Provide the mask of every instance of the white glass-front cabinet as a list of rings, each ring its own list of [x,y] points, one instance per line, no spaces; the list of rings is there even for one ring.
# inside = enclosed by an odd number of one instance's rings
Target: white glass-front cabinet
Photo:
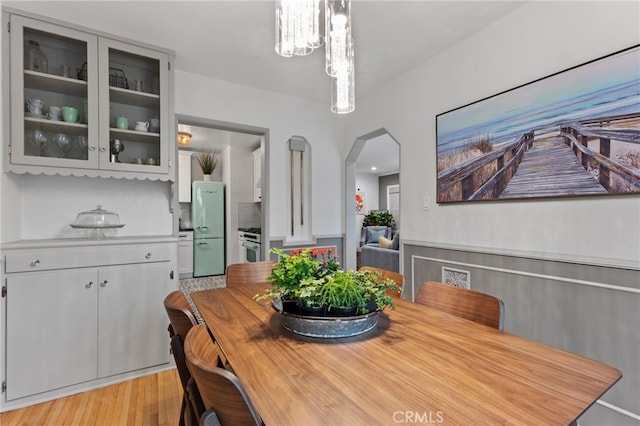
[[[166,54],[100,37],[99,42],[100,86],[100,111],[110,118],[100,120],[100,140],[110,140],[110,149],[100,154],[100,161],[104,168],[112,170],[124,170],[166,173],[168,169],[168,143],[165,139],[168,132],[168,121],[159,117],[168,117],[166,95],[168,84],[168,58]],[[115,139],[120,141],[125,149],[115,157],[112,150]]]
[[[17,164],[56,167],[98,168],[98,150],[99,144],[97,122],[98,71],[96,66],[87,67],[86,80],[77,79],[76,68],[81,68],[84,63],[97,64],[97,37],[86,33],[15,15],[11,19],[10,41],[11,45],[11,136],[10,156],[12,164]],[[32,69],[25,54],[30,42],[36,42],[39,48],[47,57],[48,66]],[[50,112],[51,106],[73,108],[77,111],[76,122],[54,119]],[[63,76],[63,66],[72,67],[68,77]],[[39,109],[28,104],[39,101],[43,104]]]
[[[164,52],[145,48],[19,15],[10,15],[11,126],[10,157],[8,169],[18,173],[29,172],[36,173],[128,177],[170,180],[169,95],[169,55]],[[35,64],[32,59],[34,46],[46,59]],[[62,108],[61,115],[55,115],[56,107]]]

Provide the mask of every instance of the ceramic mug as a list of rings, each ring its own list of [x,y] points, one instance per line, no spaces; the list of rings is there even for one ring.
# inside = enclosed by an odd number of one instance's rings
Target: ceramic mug
[[[135,130],[138,131],[148,131],[149,126],[149,122],[136,121]]]
[[[43,104],[42,100],[33,98],[26,98],[27,106],[28,111],[32,113],[42,115]]]
[[[152,132],[158,133],[160,128],[160,120],[156,117],[154,117],[149,119],[149,131]]]
[[[78,122],[79,120],[78,110],[76,108],[67,106],[63,106],[62,109],[62,117],[65,122],[69,122],[74,123]]]
[[[122,115],[115,118],[115,122],[116,128],[123,129],[127,129],[129,128],[128,119]]]
[[[56,106],[50,106],[49,111],[46,115],[48,119],[56,121],[60,121],[62,118],[62,111],[60,107]]]

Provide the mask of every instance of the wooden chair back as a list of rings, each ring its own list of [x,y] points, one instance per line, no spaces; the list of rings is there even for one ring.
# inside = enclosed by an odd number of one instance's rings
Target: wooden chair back
[[[402,291],[398,292],[390,290],[387,290],[387,294],[394,298],[398,298],[401,296],[403,289],[404,276],[396,272],[370,266],[361,266],[358,271],[370,271],[380,273],[383,279],[390,279],[396,283],[396,284]]]
[[[192,328],[188,334],[185,343],[185,353],[188,366],[194,378],[206,410],[212,410],[222,426],[231,425],[262,425],[262,421],[239,379],[232,373],[225,369],[217,367],[219,354],[217,347],[211,339],[205,325],[199,325]]]
[[[227,266],[226,273],[226,279],[227,287],[230,287],[243,284],[255,284],[267,282],[267,277],[271,274],[272,270],[276,265],[276,262],[270,261],[251,262],[231,264]]]
[[[182,291],[177,290],[170,293],[164,300],[164,305],[166,310],[174,333],[180,336],[183,343],[187,334],[191,327],[198,324],[185,295]]]
[[[482,324],[501,330],[503,329],[504,309],[504,304],[500,299],[491,295],[455,286],[437,282],[430,281],[422,284],[415,296],[415,302]]]
[[[182,403],[180,424],[189,426],[198,424],[199,419],[204,410],[196,404],[192,404],[189,400],[198,401],[199,397],[197,390],[193,387],[189,390],[189,383],[192,378],[187,366],[184,351],[184,342],[189,331],[197,322],[185,295],[180,291],[173,291],[165,298],[164,303],[170,322],[169,329],[169,333],[171,337],[171,348],[183,389],[184,394]]]

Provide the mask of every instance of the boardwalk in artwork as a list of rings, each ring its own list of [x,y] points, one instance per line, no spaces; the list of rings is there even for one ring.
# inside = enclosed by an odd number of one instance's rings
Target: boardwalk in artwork
[[[513,198],[559,196],[607,193],[606,189],[601,186],[596,179],[583,168],[569,146],[564,143],[563,138],[555,136],[553,137],[536,138],[531,149],[525,153],[516,173],[506,187],[499,198]]]

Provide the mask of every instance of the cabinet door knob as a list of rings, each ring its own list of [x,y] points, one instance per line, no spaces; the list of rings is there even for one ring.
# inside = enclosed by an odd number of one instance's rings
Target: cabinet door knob
[[[92,151],[94,151],[96,149],[95,145],[91,145],[90,147],[89,145],[89,150]]]
[[[106,150],[106,148],[104,147],[100,147],[99,151],[101,152],[105,152]]]
[[[100,285],[102,287],[106,287],[107,283],[108,285],[108,280],[105,280],[101,282]]]
[[[39,259],[35,259],[31,262],[30,266],[32,267],[36,267],[39,266],[40,262],[40,260]]]
[[[147,252],[145,255],[145,259],[150,259],[152,257],[152,253],[151,252]]]
[[[93,286],[93,282],[92,281],[88,282],[85,286],[88,290],[89,289]]]

